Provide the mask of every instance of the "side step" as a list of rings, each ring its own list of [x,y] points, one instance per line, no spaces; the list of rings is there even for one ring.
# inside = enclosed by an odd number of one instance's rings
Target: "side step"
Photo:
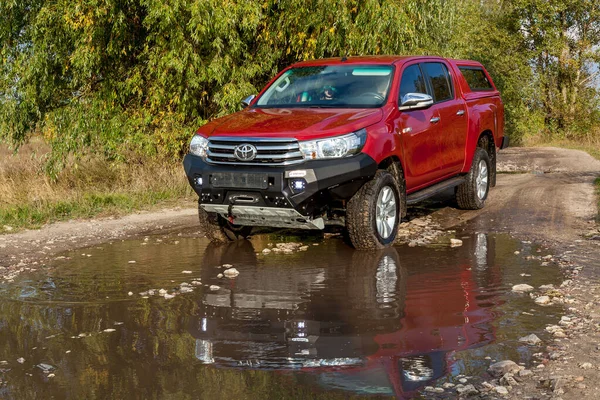
[[[465,182],[465,178],[462,176],[456,176],[456,177],[440,182],[434,185],[418,191],[411,194],[407,196],[407,205],[413,205],[446,190],[457,186]]]

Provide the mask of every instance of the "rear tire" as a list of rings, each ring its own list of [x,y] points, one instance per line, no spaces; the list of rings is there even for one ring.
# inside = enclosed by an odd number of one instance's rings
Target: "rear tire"
[[[199,204],[198,208],[199,220],[201,226],[204,230],[205,235],[211,242],[220,243],[226,243],[238,240],[246,239],[250,235],[252,228],[251,226],[240,226],[234,225],[227,221],[219,215],[209,215]]]
[[[488,153],[480,147],[476,147],[474,156],[470,170],[466,177],[466,181],[455,189],[456,200],[459,208],[467,210],[475,210],[483,208],[488,195],[491,181],[491,164]]]
[[[393,244],[397,234],[397,230],[403,208],[398,190],[398,184],[390,173],[380,169],[373,179],[364,184],[348,203],[346,211],[346,226],[351,245],[358,250],[374,250],[383,248]]]

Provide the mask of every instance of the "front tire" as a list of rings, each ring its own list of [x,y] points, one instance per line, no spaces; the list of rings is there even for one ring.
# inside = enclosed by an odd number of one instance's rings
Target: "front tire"
[[[380,169],[373,179],[363,185],[348,203],[346,213],[346,226],[351,244],[358,250],[374,250],[383,248],[392,244],[396,238],[398,225],[401,217],[402,206],[397,183],[390,173]]]
[[[488,195],[491,181],[491,165],[488,153],[483,149],[477,146],[470,170],[466,177],[466,181],[457,187],[455,191],[456,200],[459,208],[467,210],[475,210],[483,208]]]
[[[251,226],[237,226],[230,223],[220,216],[218,215],[209,215],[199,204],[198,208],[199,220],[201,226],[204,230],[205,235],[211,242],[218,243],[226,243],[238,240],[246,239],[250,235],[252,228]]]

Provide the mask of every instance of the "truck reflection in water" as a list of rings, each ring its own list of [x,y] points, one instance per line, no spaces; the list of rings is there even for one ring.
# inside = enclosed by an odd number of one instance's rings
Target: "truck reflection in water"
[[[486,344],[494,338],[492,325],[494,300],[478,292],[479,286],[488,286],[490,282],[477,281],[495,279],[494,272],[487,271],[488,243],[486,235],[479,235],[473,244],[457,251],[462,252],[463,265],[450,260],[446,271],[408,270],[403,267],[397,249],[391,248],[378,253],[348,252],[334,252],[331,257],[346,255],[346,262],[329,259],[331,267],[325,258],[316,257],[311,269],[284,268],[275,261],[246,269],[228,286],[204,295],[199,317],[189,329],[196,340],[196,358],[204,363],[230,368],[249,368],[304,372],[314,375],[321,385],[365,394],[372,393],[406,396],[447,374],[453,362],[453,352]],[[248,261],[256,252],[249,242],[207,249],[204,265],[236,264],[236,258]],[[202,281],[207,282],[212,278],[206,275]]]

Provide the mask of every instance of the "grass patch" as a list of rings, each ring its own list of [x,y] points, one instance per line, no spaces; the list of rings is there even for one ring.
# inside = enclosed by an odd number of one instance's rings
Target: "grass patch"
[[[47,151],[41,141],[35,141],[14,154],[6,147],[0,149],[0,233],[25,228],[38,228],[47,223],[78,218],[91,218],[101,216],[118,216],[135,211],[175,205],[191,205],[197,197],[189,186],[181,164],[176,161],[167,164],[154,162],[150,160],[129,164],[111,164],[92,157],[70,163],[56,181],[49,180],[43,169]]]
[[[598,138],[588,139],[580,141],[568,140],[567,139],[561,140],[554,140],[550,141],[533,139],[526,141],[525,146],[542,147],[554,147],[565,148],[584,151],[600,161],[600,137]]]

